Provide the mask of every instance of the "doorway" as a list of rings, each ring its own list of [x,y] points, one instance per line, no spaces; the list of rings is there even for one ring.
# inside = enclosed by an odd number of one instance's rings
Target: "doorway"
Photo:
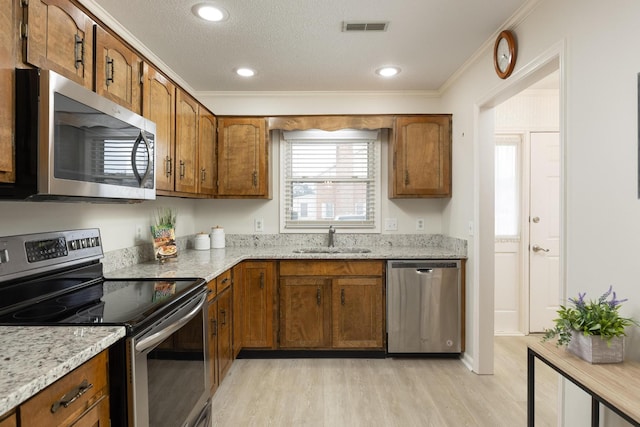
[[[495,269],[494,330],[496,335],[524,335],[550,328],[560,300],[560,148],[559,71],[557,70],[495,107]]]

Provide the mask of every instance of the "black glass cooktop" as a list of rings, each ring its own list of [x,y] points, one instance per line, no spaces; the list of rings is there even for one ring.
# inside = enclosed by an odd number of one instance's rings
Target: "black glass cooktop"
[[[180,279],[103,279],[100,274],[102,270],[99,263],[50,276],[38,278],[17,284],[5,285],[0,289],[0,324],[27,325],[62,324],[92,324],[99,323],[125,325],[131,330],[169,311],[176,305],[203,290],[204,280],[192,278]]]

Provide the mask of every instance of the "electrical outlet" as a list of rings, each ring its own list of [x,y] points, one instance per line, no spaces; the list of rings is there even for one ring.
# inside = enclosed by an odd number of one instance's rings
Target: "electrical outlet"
[[[419,231],[423,231],[425,227],[425,220],[422,218],[417,218],[416,221],[416,230]]]
[[[143,229],[144,229],[143,225],[139,224],[136,224],[134,233],[135,232],[134,237],[135,235],[135,240],[142,240],[143,238]]]
[[[385,230],[388,231],[397,231],[398,227],[396,218],[386,218],[385,221]]]
[[[264,230],[264,222],[263,218],[255,218],[254,221],[254,231],[257,232],[263,232]]]

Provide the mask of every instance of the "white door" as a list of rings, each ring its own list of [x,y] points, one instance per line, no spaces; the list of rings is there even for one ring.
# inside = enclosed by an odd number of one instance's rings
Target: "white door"
[[[529,288],[530,307],[529,332],[540,332],[553,326],[552,320],[558,316],[556,312],[561,301],[560,284],[560,162],[559,132],[531,132],[530,137],[530,148],[531,158],[530,177],[529,275],[530,279]]]

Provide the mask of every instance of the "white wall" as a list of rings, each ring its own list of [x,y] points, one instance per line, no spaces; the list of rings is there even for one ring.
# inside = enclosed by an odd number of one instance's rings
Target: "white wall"
[[[484,135],[474,134],[483,126],[473,118],[478,106],[507,95],[513,82],[523,79],[550,50],[560,51],[561,87],[565,113],[561,128],[564,139],[563,166],[566,200],[564,213],[567,295],[574,296],[586,290],[588,296],[596,298],[612,284],[619,296],[631,298],[623,307],[623,314],[640,319],[640,289],[635,282],[640,266],[637,260],[640,241],[640,203],[637,196],[638,174],[637,74],[640,70],[640,55],[633,54],[635,41],[640,40],[640,27],[637,23],[640,12],[640,3],[633,0],[620,0],[613,3],[594,0],[542,0],[530,14],[509,26],[516,32],[520,49],[515,74],[504,83],[495,74],[491,61],[492,52],[490,44],[451,86],[443,96],[443,106],[454,113],[454,176],[459,187],[476,188],[466,196],[453,199],[446,216],[450,221],[449,232],[454,235],[463,235],[470,213],[475,211],[478,218],[482,198],[489,196],[480,192],[480,185],[490,180],[482,174],[486,166],[478,163],[474,167],[460,168],[461,164],[471,165],[474,159],[480,159],[488,138]],[[581,392],[567,388],[564,422],[566,426],[588,425],[589,403]],[[640,360],[640,333],[634,327],[628,339],[627,359]],[[474,281],[485,276],[481,259],[473,260]],[[471,241],[469,246],[476,251],[474,258],[481,258],[479,243]],[[491,292],[492,282],[481,283],[476,290]],[[609,419],[607,425],[618,425],[617,421]],[[490,323],[480,316],[479,322]]]

